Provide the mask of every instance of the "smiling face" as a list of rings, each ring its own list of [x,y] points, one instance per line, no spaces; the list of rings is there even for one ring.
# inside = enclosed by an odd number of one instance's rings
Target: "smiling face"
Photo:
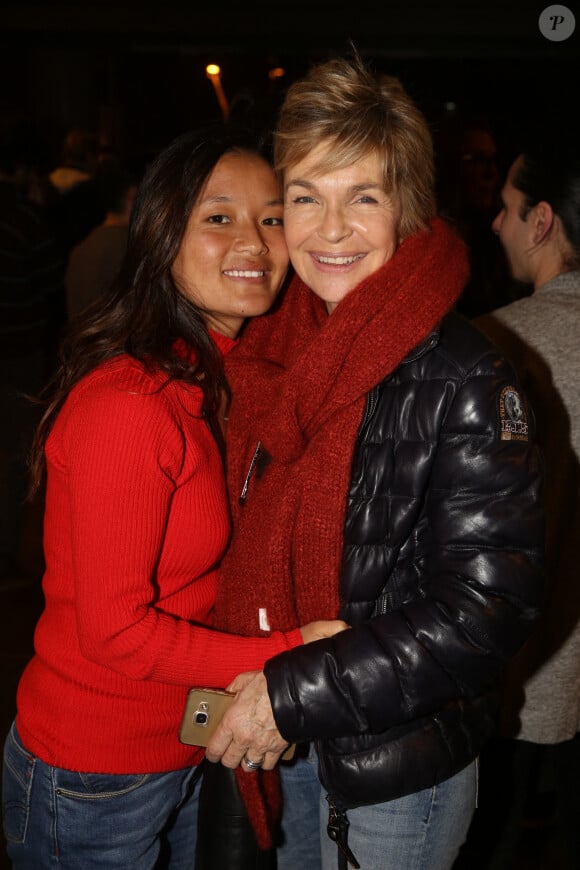
[[[285,175],[284,206],[285,233],[291,261],[298,275],[325,303],[329,312],[364,279],[371,275],[393,256],[398,245],[400,209],[398,203],[384,190],[383,167],[379,154],[372,152],[349,166],[320,174],[317,170],[321,157],[328,151],[329,145],[322,142],[304,159],[288,168]]]
[[[245,152],[230,152],[218,161],[190,215],[180,247],[172,267],[172,274],[180,291],[203,311],[209,327],[232,338],[236,336],[245,318],[265,313],[274,301],[286,274],[288,259],[282,224],[283,207],[280,188],[272,168],[259,156]]]

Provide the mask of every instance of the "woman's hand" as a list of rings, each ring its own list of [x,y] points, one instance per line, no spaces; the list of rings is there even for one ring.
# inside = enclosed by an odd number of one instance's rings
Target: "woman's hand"
[[[276,726],[263,672],[240,673],[226,689],[236,696],[207,746],[206,755],[210,762],[220,761],[225,767],[236,768],[244,759],[258,763],[265,769],[273,769],[289,743],[282,737]],[[304,644],[330,637],[350,627],[343,620],[318,620],[300,628]]]
[[[248,672],[238,675],[228,687],[228,691],[235,692],[236,696],[207,746],[206,755],[209,761],[214,762],[220,761],[225,767],[234,768],[241,764],[244,758],[257,763],[266,770],[274,768],[280,756],[288,746],[288,742],[280,735],[275,723],[267,690],[266,678],[262,672]],[[243,769],[247,769],[243,763]]]
[[[310,623],[300,628],[304,644],[330,637],[348,628],[348,624],[341,620],[318,620]]]

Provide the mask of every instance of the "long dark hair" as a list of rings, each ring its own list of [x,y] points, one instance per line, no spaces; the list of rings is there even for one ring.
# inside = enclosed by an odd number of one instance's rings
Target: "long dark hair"
[[[61,345],[57,370],[38,400],[45,410],[37,428],[30,455],[30,496],[35,495],[41,484],[45,467],[44,446],[58,414],[72,388],[100,363],[121,354],[128,354],[148,367],[159,369],[167,374],[167,382],[177,379],[201,386],[204,394],[203,412],[214,435],[221,445],[221,433],[217,417],[224,394],[229,395],[221,357],[209,335],[202,311],[179,291],[172,276],[171,268],[178,252],[191,212],[216,164],[227,153],[238,151],[264,155],[254,135],[225,124],[214,124],[188,132],[175,140],[156,157],[140,183],[132,215],[126,252],[119,274],[108,293],[88,309],[81,319],[71,326]],[[194,350],[195,362],[183,358],[173,347],[178,339]]]

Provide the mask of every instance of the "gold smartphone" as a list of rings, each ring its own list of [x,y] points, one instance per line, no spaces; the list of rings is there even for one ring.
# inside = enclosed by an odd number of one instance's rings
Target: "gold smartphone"
[[[185,744],[205,747],[214,733],[224,714],[235,697],[236,694],[220,690],[196,687],[189,691],[179,734],[180,741]],[[295,745],[291,744],[282,756],[282,760],[292,760],[295,750]]]
[[[214,733],[221,719],[235,697],[235,694],[224,691],[204,688],[194,688],[189,691],[179,734],[181,743],[205,747]]]

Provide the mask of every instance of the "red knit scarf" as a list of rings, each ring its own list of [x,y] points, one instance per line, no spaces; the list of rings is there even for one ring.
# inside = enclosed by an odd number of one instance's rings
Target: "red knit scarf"
[[[323,303],[296,277],[275,312],[251,322],[237,348],[225,359],[233,396],[228,427],[228,476],[235,528],[232,544],[223,562],[215,613],[215,626],[243,635],[261,635],[265,628],[287,630],[314,620],[333,618],[340,612],[339,583],[343,528],[353,452],[368,392],[396,369],[405,356],[429,334],[456,301],[469,272],[464,244],[438,219],[429,228],[402,242],[393,258],[345,297],[329,318]],[[275,783],[262,771],[259,776],[242,772],[237,779],[262,848],[271,844],[270,830],[279,807]],[[245,503],[238,502],[258,440],[263,448],[249,478]]]

